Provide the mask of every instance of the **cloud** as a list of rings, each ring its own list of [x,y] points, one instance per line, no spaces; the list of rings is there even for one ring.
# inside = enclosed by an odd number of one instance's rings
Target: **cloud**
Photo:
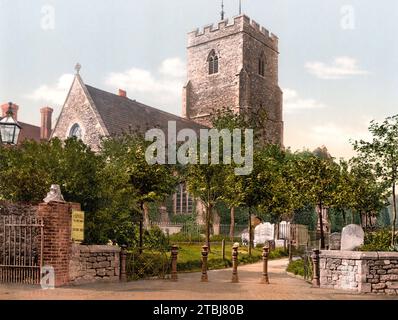
[[[156,72],[151,72],[147,70],[134,67],[122,72],[114,72],[107,75],[105,83],[108,87],[112,88],[113,92],[117,88],[123,89],[127,91],[129,97],[172,113],[181,114],[181,101],[182,89],[185,79],[186,70],[184,62],[179,58],[170,58],[162,61]]]
[[[304,110],[321,109],[326,108],[326,105],[313,99],[308,99],[310,98],[305,99],[301,97],[300,96],[297,91],[293,90],[294,89],[284,88],[286,89],[283,89],[284,96],[283,94],[284,100],[284,110],[286,114],[289,114],[294,113],[298,111]]]
[[[57,105],[63,105],[74,78],[74,74],[63,74],[57,81],[56,85],[43,85],[38,88],[26,97],[36,101],[46,102]]]
[[[316,76],[317,78],[326,80],[331,79],[344,79],[353,76],[369,75],[369,72],[360,68],[356,59],[350,57],[346,57],[336,57],[333,62],[334,63],[328,64],[321,62],[317,61],[313,62],[306,62],[305,67],[309,73]]]

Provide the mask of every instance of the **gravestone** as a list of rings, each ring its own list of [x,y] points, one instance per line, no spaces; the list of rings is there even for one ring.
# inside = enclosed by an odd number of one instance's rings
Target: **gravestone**
[[[279,225],[279,239],[290,239],[290,222],[282,221]]]
[[[268,222],[266,223],[260,224],[255,228],[254,235],[254,247],[258,244],[265,244],[267,241],[274,240],[274,229],[275,231],[274,225]]]
[[[341,246],[342,233],[333,233],[330,235],[330,239],[329,248],[331,250],[340,250]]]
[[[352,224],[343,228],[341,240],[341,250],[344,251],[352,251],[364,244],[364,232],[361,226]]]

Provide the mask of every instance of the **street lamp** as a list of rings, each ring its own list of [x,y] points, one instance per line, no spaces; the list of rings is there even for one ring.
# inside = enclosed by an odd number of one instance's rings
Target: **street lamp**
[[[10,101],[9,106],[9,108],[6,114],[6,115],[7,116],[0,120],[0,142],[4,144],[12,145],[16,145],[18,141],[18,138],[20,133],[21,127],[15,119],[14,121],[13,115],[12,104]]]

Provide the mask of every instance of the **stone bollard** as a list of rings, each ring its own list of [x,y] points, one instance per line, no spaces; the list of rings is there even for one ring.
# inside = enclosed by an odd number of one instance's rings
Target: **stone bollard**
[[[263,273],[261,281],[262,284],[269,284],[268,269],[268,262],[269,248],[266,246],[264,246],[263,249],[263,255],[262,253],[263,261]]]
[[[177,262],[178,250],[178,246],[174,245],[172,246],[171,255],[172,261],[171,280],[174,281],[178,281],[177,268]]]
[[[233,270],[232,279],[232,283],[237,283],[239,282],[238,275],[237,266],[238,268],[238,252],[239,244],[237,243],[235,243],[232,249],[232,258]]]
[[[206,245],[205,244],[202,248],[202,269],[201,282],[208,282],[208,275],[207,273],[208,267],[207,261],[208,257],[208,246]]]
[[[320,251],[318,250],[313,250],[312,258],[313,262],[313,275],[312,286],[315,288],[319,288],[320,286],[320,281],[319,274],[320,276],[319,263],[319,257]]]
[[[126,245],[122,245],[121,247],[120,258],[120,281],[123,282],[127,282],[126,266],[127,252],[127,247]]]

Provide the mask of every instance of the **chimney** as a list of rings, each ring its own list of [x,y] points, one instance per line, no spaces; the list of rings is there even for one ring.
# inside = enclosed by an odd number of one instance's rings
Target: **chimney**
[[[19,106],[15,104],[12,105],[13,117],[15,121],[17,121],[18,115]],[[6,117],[8,109],[9,109],[9,104],[7,103],[8,104],[3,104],[1,107],[2,114],[2,118]]]
[[[119,89],[119,91],[118,95],[122,97],[127,97],[127,92],[125,90]]]
[[[49,140],[52,130],[52,117],[53,109],[49,107],[45,107],[41,109],[40,108],[41,115],[41,119],[40,138],[43,140]]]

